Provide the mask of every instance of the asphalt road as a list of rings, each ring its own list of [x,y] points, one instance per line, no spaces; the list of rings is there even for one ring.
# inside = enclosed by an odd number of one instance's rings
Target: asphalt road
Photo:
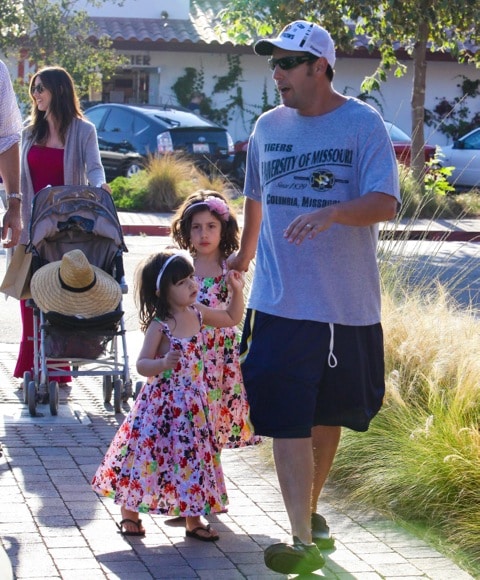
[[[402,263],[408,264],[407,270],[411,276],[413,283],[430,284],[434,286],[438,280],[447,285],[455,298],[463,307],[472,304],[480,313],[480,243],[454,242],[426,242],[413,241],[397,243],[393,248],[386,247],[389,261],[398,261],[398,256],[402,254]],[[125,324],[127,331],[138,331],[137,315],[133,300],[133,284],[135,268],[144,257],[165,247],[170,243],[169,238],[157,236],[126,236],[125,241],[129,251],[124,254],[124,263],[129,292],[124,296],[123,303]],[[16,300],[0,295],[0,319],[2,331],[0,342],[9,343],[19,343],[21,335],[19,304]],[[4,275],[6,264],[5,251],[0,251],[0,277]]]

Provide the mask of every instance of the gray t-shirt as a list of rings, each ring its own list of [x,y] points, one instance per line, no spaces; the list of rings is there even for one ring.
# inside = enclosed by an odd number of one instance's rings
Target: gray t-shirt
[[[371,192],[381,192],[393,196],[400,202],[397,163],[391,142],[382,119],[372,107],[352,97],[336,110],[318,117],[302,116],[295,109],[280,106],[262,115],[257,122],[249,144],[245,189],[245,196],[261,202],[263,213],[255,265],[255,272],[248,306],[260,311],[292,319],[317,321],[359,326],[380,322],[380,288],[376,254],[378,226],[356,227],[335,224],[312,240],[306,239],[298,246],[287,241],[283,235],[286,228],[296,216],[332,204],[353,199]]]

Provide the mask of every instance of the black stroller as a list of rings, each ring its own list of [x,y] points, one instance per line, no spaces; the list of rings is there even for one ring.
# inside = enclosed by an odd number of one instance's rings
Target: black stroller
[[[84,319],[41,311],[33,300],[28,300],[27,305],[33,307],[34,331],[34,360],[33,373],[26,371],[23,378],[24,401],[28,406],[30,415],[35,416],[38,403],[49,403],[51,415],[58,415],[59,385],[56,380],[49,380],[49,376],[62,377],[103,376],[103,394],[105,403],[110,403],[113,392],[115,413],[121,412],[121,406],[132,394],[132,383],[129,373],[129,364],[122,307],[121,303],[116,310],[91,319]],[[32,253],[32,274],[46,264],[61,260],[64,254],[75,249],[81,249],[91,265],[98,267],[112,276],[120,285],[123,295],[128,291],[124,278],[123,253],[127,251],[117,213],[111,195],[103,189],[84,186],[45,187],[34,196],[30,226],[30,240],[26,251]],[[122,357],[118,344],[122,345]]]

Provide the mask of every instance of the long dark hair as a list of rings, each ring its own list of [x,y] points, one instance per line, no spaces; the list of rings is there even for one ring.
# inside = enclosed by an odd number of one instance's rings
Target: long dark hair
[[[218,218],[221,224],[221,235],[219,247],[223,257],[226,258],[239,248],[239,227],[235,214],[226,197],[217,191],[201,189],[190,195],[180,207],[172,220],[171,229],[171,235],[173,239],[182,249],[186,249],[194,256],[195,250],[191,242],[191,229],[192,219],[195,214],[209,209],[204,203],[207,198],[212,197],[216,197],[225,202],[229,210],[229,216],[228,220],[224,220],[214,211],[210,210],[213,215]]]
[[[193,274],[194,270],[193,264],[182,256],[177,257],[169,263],[161,278],[159,291],[156,287],[158,275],[167,259],[178,252],[172,251],[159,252],[144,259],[138,266],[135,274],[134,291],[135,304],[138,310],[141,330],[145,332],[153,319],[157,317],[163,321],[174,318],[170,310],[168,299],[168,291],[171,286]]]
[[[42,68],[34,74],[30,82],[30,94],[32,103],[31,116],[32,135],[36,143],[45,143],[48,138],[49,132],[48,124],[46,119],[47,113],[53,116],[58,124],[58,128],[61,140],[65,144],[65,137],[68,128],[74,118],[83,118],[79,100],[75,90],[73,79],[67,71],[61,67],[55,66]],[[48,111],[40,111],[31,90],[35,85],[39,81],[52,95],[50,106]]]

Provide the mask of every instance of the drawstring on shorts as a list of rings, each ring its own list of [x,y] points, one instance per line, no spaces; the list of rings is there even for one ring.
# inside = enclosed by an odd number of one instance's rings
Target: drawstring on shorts
[[[329,323],[330,333],[329,353],[328,356],[328,364],[330,368],[334,368],[337,366],[338,362],[333,352],[334,346],[334,323]]]

